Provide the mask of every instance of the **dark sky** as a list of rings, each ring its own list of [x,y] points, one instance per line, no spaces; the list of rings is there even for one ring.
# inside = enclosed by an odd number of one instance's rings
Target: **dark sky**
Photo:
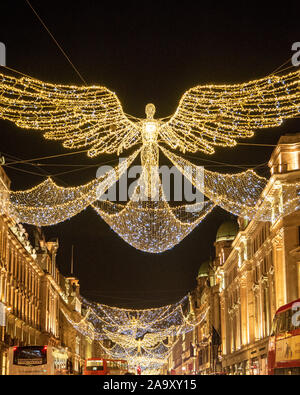
[[[88,84],[104,85],[116,92],[126,112],[143,118],[145,105],[149,102],[156,103],[159,118],[173,114],[182,94],[195,85],[213,83],[240,83],[268,75],[292,57],[292,43],[300,41],[299,18],[300,7],[288,2],[275,3],[261,2],[261,7],[251,2],[241,8],[229,3],[190,1],[177,3],[173,1],[127,1],[122,3],[85,0],[74,1],[54,0],[41,1],[31,0],[32,4]],[[91,208],[67,222],[45,230],[48,238],[58,236],[61,245],[58,256],[58,264],[61,271],[67,275],[70,266],[71,246],[75,246],[75,272],[80,280],[82,295],[106,304],[136,308],[153,307],[176,302],[195,287],[195,278],[200,265],[213,253],[213,243],[217,229],[229,215],[217,209],[185,240],[171,251],[157,256],[138,252],[121,240],[96,214]],[[0,40],[7,45],[7,66],[48,82],[83,84],[34,14],[25,0],[1,0]],[[0,120],[1,138],[0,150],[9,158],[29,159],[67,153],[58,143],[45,141],[40,133],[21,130],[6,122]],[[6,168],[14,189],[26,189],[42,181],[43,177],[25,173],[20,170],[54,175],[71,169],[65,164],[96,165],[116,157],[100,157],[92,161],[82,154],[74,156],[39,162],[58,166],[18,166],[18,170]],[[254,166],[268,161],[272,148],[241,146],[234,149],[219,148],[212,158],[199,153],[195,158],[195,163],[202,163],[201,158],[233,164]],[[282,134],[300,131],[300,120],[290,120],[278,129],[258,131],[251,143],[276,144]],[[91,180],[96,176],[96,168],[54,178],[57,182],[75,186]],[[227,172],[229,168],[214,167],[209,169]],[[269,174],[265,166],[261,174]]]

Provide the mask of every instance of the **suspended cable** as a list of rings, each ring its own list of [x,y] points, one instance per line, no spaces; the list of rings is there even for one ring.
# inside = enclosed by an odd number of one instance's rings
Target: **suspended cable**
[[[56,158],[60,157],[73,156],[78,154],[85,153],[88,151],[86,150],[82,150],[84,151],[80,151],[63,154],[56,155],[43,157],[36,158],[23,160],[17,161],[10,163],[9,164],[9,165],[22,164],[28,163],[41,160]],[[4,155],[6,155],[5,152]]]
[[[250,165],[242,164],[233,164],[222,162],[205,159],[201,158],[197,158],[192,156],[186,155],[182,155],[183,158],[187,158],[197,160],[203,161],[204,162],[213,163],[214,165],[209,166],[211,167],[225,167],[242,168],[240,169],[248,168],[252,169],[254,165],[255,166],[260,166],[265,165],[265,163],[256,165],[257,164],[248,164]],[[204,166],[207,167],[209,167],[208,166]],[[214,166],[217,165],[219,166]]]
[[[62,48],[42,19],[34,8],[31,4],[29,0],[25,0],[41,23],[53,40],[64,56],[77,74],[81,80],[86,86],[87,84],[87,83],[78,70],[72,62],[66,53]]]
[[[254,144],[246,143],[237,143],[237,145],[244,146],[248,146],[263,147],[269,147],[276,148],[277,146],[278,145],[272,144],[258,144],[252,143]]]
[[[34,172],[33,172],[26,170],[17,168],[13,166],[6,165],[6,167],[14,170],[17,171],[33,175],[43,177],[44,179],[45,175],[46,174],[42,174]],[[49,177],[50,177],[50,175],[46,175]]]

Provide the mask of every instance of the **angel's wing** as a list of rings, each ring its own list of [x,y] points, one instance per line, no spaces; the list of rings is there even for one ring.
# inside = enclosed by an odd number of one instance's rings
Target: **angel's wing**
[[[113,333],[106,330],[104,330],[104,331],[109,339],[114,342],[125,348],[140,348],[138,347],[147,348],[153,348],[153,347],[158,345],[159,343],[158,337],[157,334],[146,334],[143,338],[142,340],[135,339],[133,336],[125,335],[126,334]]]
[[[137,342],[129,336],[125,335],[122,335],[114,333],[107,331],[104,332],[106,333],[108,338],[113,342],[124,348],[137,348]]]
[[[204,86],[198,86],[186,92],[183,96],[175,114],[160,128],[160,139],[174,149],[179,149],[183,152],[189,151],[194,153],[200,151],[211,154],[215,152],[213,146],[235,146],[237,139],[242,138],[252,137],[256,129],[275,127],[281,125],[284,119],[292,118],[300,114],[300,70],[283,76],[271,76],[260,80],[238,85]]]
[[[143,339],[143,346],[146,348],[152,348],[158,345],[159,343],[160,342],[158,337],[157,334],[153,334],[149,333],[150,334],[146,334]]]
[[[17,126],[28,129],[35,129],[43,131],[47,139],[62,141],[64,147],[72,149],[87,147],[89,156],[94,157],[102,153],[119,153],[142,141],[136,124],[127,118],[115,93],[111,92],[107,88],[98,86],[86,87],[55,85],[43,82],[27,77],[17,78],[0,74],[0,118],[14,122]]]

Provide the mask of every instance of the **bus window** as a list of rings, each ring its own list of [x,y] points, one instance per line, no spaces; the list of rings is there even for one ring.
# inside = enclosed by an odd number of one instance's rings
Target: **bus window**
[[[86,371],[95,372],[99,371],[103,371],[104,369],[103,360],[95,361],[97,360],[87,360],[86,363]]]
[[[105,360],[91,359],[87,359],[86,362],[84,371],[84,375],[119,375],[127,372],[128,370],[128,365],[126,361],[116,360],[111,360],[103,359]]]
[[[292,324],[292,320],[291,311],[289,310],[286,311],[281,313],[276,317],[275,324],[275,335],[277,335],[285,333],[291,330]]]
[[[293,324],[293,316],[294,312],[290,309],[282,313],[280,313],[275,321],[275,326],[276,326],[275,330],[275,334],[277,335],[296,330],[297,329]]]
[[[110,370],[120,370],[119,361],[107,361],[107,369]]]
[[[277,334],[284,333],[285,331],[285,313],[281,313],[280,315],[279,313],[278,319]]]
[[[276,336],[274,335],[278,334],[278,325],[279,323],[278,316],[275,316],[275,317],[272,324],[271,336]]]

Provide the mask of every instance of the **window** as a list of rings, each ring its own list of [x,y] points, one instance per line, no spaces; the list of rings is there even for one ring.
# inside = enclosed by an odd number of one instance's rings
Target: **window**
[[[232,308],[233,304],[232,299],[232,295],[230,295],[229,298],[229,308]]]
[[[4,261],[6,259],[7,243],[7,238],[6,233],[3,234],[2,243],[2,255]]]
[[[295,367],[295,368],[290,367],[290,368],[275,369],[274,372],[274,374],[277,376],[284,375],[300,375],[300,369],[299,367]]]
[[[270,225],[268,222],[266,225],[266,237],[269,237],[270,235]]]
[[[264,275],[268,273],[268,260],[266,257],[263,259],[262,266],[262,271]]]
[[[86,364],[86,370],[89,371],[103,371],[104,369],[103,364],[103,360],[98,360],[100,361],[87,361]]]
[[[287,331],[289,326],[288,317],[288,312],[284,312],[279,315],[278,327],[277,328],[278,333],[283,333]]]
[[[199,355],[199,364],[200,366],[203,365],[203,350],[200,350]]]
[[[257,266],[255,266],[254,272],[253,276],[254,274],[254,282],[257,284],[259,281],[259,267]]]
[[[256,253],[257,249],[256,243],[256,239],[255,237],[253,244],[253,255]]]
[[[269,260],[269,267],[273,267],[273,251],[271,251],[268,258]]]
[[[266,226],[264,225],[262,229],[262,243],[263,245],[266,239]]]
[[[118,361],[107,361],[107,369],[110,370],[120,370],[120,362]]]
[[[12,266],[11,251],[10,245],[8,242],[8,256],[7,254],[8,262],[8,271],[11,273],[13,273]]]
[[[264,320],[264,324],[265,336],[269,336],[270,332],[270,312],[269,297],[269,293],[268,288],[265,288],[263,292],[263,302]]]
[[[283,333],[297,329],[293,324],[293,314],[295,314],[295,312],[291,310],[288,310],[279,314],[278,314],[274,322],[272,330],[272,334],[278,335]]]

